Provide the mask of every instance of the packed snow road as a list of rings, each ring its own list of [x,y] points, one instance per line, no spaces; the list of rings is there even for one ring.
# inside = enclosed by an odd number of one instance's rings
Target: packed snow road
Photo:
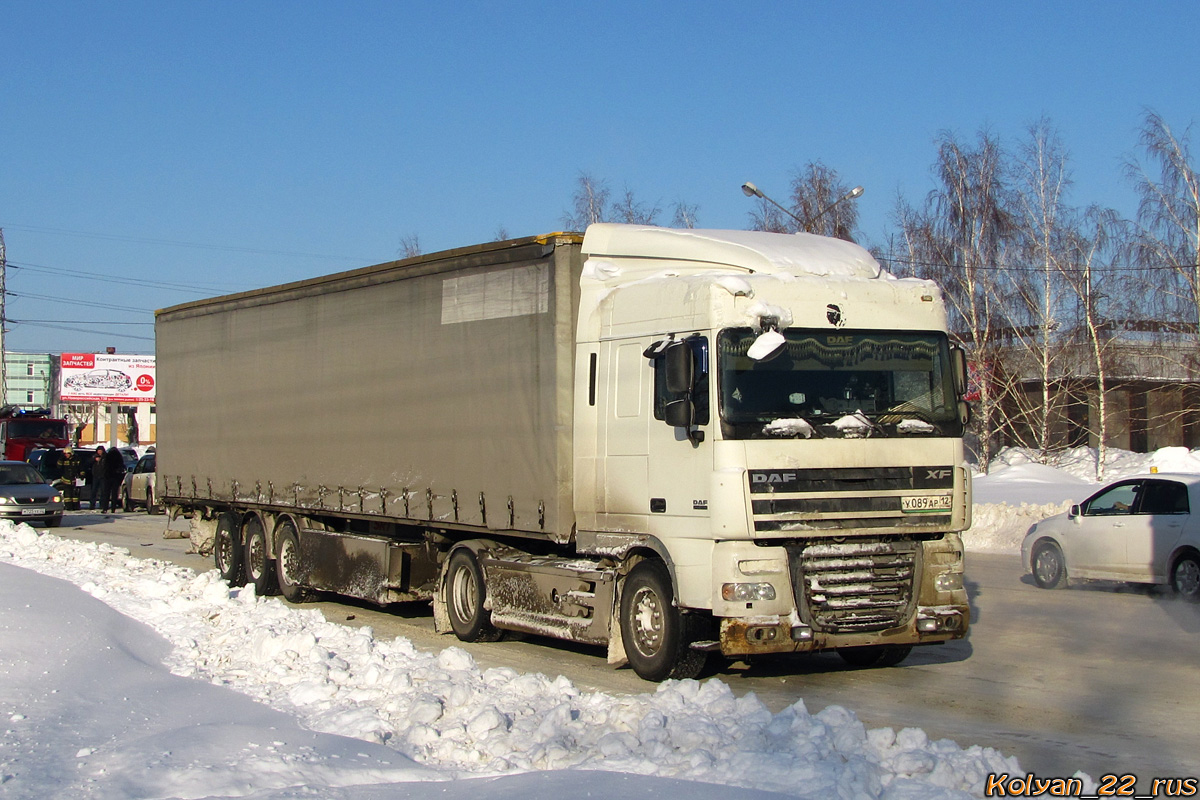
[[[1053,592],[1038,589],[1023,572],[1018,555],[969,553],[967,568],[973,623],[968,640],[917,650],[898,668],[850,670],[834,655],[780,657],[748,664],[712,663],[706,675],[724,680],[738,695],[753,692],[774,712],[802,698],[813,713],[831,704],[850,708],[869,727],[922,727],[932,737],[991,747],[1018,758],[1023,768],[1040,776],[1069,776],[1078,769],[1093,776],[1134,774],[1141,778],[1200,774],[1200,731],[1194,724],[1200,701],[1191,689],[1200,655],[1200,608],[1177,601],[1167,593],[1099,583]],[[435,634],[428,605],[384,609],[324,600],[315,604],[331,622],[371,626],[377,638],[404,636],[421,648],[440,649],[452,644],[465,648],[482,667],[505,666],[521,671],[563,674],[580,687],[614,693],[641,693],[650,687],[629,670],[608,668],[600,650],[530,637],[487,644],[466,644]],[[210,559],[187,553],[188,540],[163,538],[164,519],[135,513],[108,517],[84,511],[70,513],[57,534],[85,541],[106,542],[131,549],[134,555],[165,559],[201,572],[212,568]]]

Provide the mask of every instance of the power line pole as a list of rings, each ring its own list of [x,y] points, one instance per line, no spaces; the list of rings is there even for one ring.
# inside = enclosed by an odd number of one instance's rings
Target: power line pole
[[[6,292],[6,253],[2,228],[0,228],[0,406],[7,404],[6,370],[6,354],[4,342],[4,330],[6,322],[5,304]]]

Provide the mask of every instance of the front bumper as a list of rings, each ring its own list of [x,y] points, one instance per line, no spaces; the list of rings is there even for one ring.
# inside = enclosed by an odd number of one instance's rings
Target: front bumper
[[[969,626],[969,609],[965,606],[947,606],[925,607],[918,606],[916,615],[910,624],[884,631],[865,633],[833,633],[816,630],[794,618],[765,616],[756,618],[725,618],[720,621],[719,650],[723,655],[733,657],[766,654],[809,652],[841,648],[885,644],[937,644],[965,636]]]
[[[15,523],[24,522],[57,522],[62,520],[64,507],[63,501],[40,503],[32,505],[0,505],[0,519],[8,520]]]

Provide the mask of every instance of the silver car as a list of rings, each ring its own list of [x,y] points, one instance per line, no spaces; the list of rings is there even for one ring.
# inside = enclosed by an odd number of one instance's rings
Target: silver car
[[[1147,584],[1167,584],[1189,601],[1200,602],[1200,474],[1156,473],[1125,478],[1108,485],[1068,511],[1033,525],[1022,542],[1022,560],[1038,585],[1047,589],[1062,588],[1072,579],[1095,579]]]
[[[150,514],[161,513],[163,509],[157,502],[155,492],[156,457],[153,452],[144,455],[139,459],[131,470],[127,472],[124,478],[121,491],[122,506],[125,511],[133,511],[136,506],[143,505]]]
[[[63,497],[60,489],[49,484],[37,470],[27,463],[18,461],[0,461],[0,519],[7,519],[16,522],[42,522],[48,527],[57,527],[61,524],[63,513]]]

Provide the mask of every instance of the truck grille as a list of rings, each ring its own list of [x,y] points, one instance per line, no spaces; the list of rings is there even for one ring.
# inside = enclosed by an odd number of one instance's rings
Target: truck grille
[[[942,532],[953,521],[951,508],[905,512],[901,497],[932,497],[950,495],[954,489],[954,470],[947,466],[771,470],[749,470],[749,476],[754,531],[763,534],[801,534],[808,532],[916,533],[923,531]]]
[[[890,540],[856,540],[848,542],[800,543],[787,545],[796,603],[802,618],[815,629],[832,633],[881,631],[905,624],[912,614],[918,543],[909,539]]]

